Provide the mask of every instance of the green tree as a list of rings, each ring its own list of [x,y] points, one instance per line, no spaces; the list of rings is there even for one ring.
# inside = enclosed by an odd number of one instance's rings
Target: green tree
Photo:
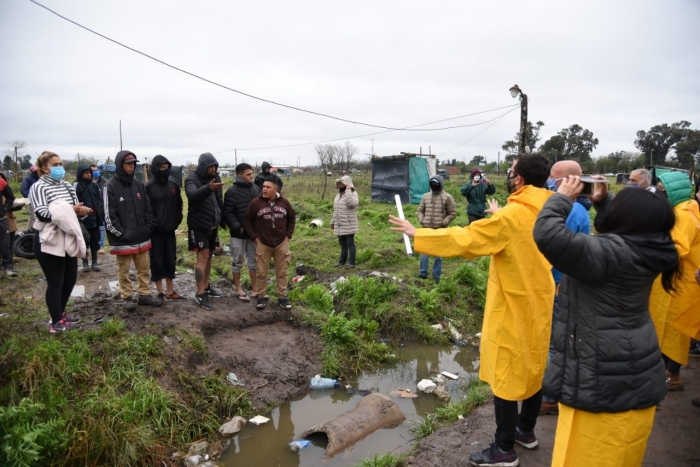
[[[473,166],[477,166],[485,165],[487,162],[485,157],[481,155],[475,155],[471,160],[468,165]]]
[[[31,167],[32,163],[31,159],[31,155],[27,154],[26,154],[22,157],[21,162],[21,168],[23,169],[27,169]]]
[[[5,155],[5,156],[3,160],[3,168],[6,170],[10,170],[13,168],[14,164],[13,158],[9,155]]]
[[[545,124],[541,121],[537,121],[533,126],[533,122],[527,121],[527,139],[525,149],[527,153],[531,153],[535,151],[537,143],[540,139],[540,130]],[[508,140],[502,145],[502,149],[506,152],[505,158],[506,162],[510,163],[517,157],[520,138],[520,132],[518,132],[513,140]]]
[[[675,159],[682,168],[689,169],[693,169],[696,159],[700,164],[700,130],[695,130],[689,129],[684,137],[674,145],[675,154]]]
[[[692,125],[687,121],[683,120],[669,125],[665,123],[653,126],[648,131],[640,130],[636,134],[635,146],[645,154],[647,160],[651,157],[654,165],[662,165],[665,161],[667,155],[670,149],[677,143],[684,139],[688,132],[688,128]]]
[[[555,162],[559,160],[575,160],[584,165],[592,162],[591,153],[598,144],[599,140],[595,138],[593,132],[584,128],[577,124],[574,124],[569,127],[561,130],[555,135],[550,138],[539,148],[542,155],[548,158],[551,162]]]

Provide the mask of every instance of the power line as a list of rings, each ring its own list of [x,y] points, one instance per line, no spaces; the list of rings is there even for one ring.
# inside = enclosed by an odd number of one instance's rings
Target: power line
[[[191,77],[215,86],[258,101],[305,113],[347,123],[375,128],[392,131],[437,131],[465,127],[459,126],[426,129],[424,128],[394,127],[369,123],[333,115],[279,102],[274,100],[254,95],[207,78],[195,73],[167,62],[161,59],[121,42],[67,17],[43,4],[35,0],[27,0],[30,2],[71,24],[128,50],[162,65]]]
[[[358,135],[344,137],[340,137],[322,141],[317,141],[282,145],[264,146],[244,148],[236,148],[237,151],[241,151],[250,152],[263,150],[293,148],[311,145],[332,143],[338,141],[349,140],[379,135],[392,132],[395,130],[386,130],[382,131],[369,133]],[[489,124],[486,129],[490,128],[496,122],[502,118],[516,110],[520,104],[516,104],[513,106],[507,106],[499,109],[511,107],[509,110],[489,120],[472,124],[460,125],[454,126],[450,128],[460,128],[472,126],[476,126]],[[453,119],[461,118],[467,115],[465,115],[445,119],[413,125],[406,128],[416,127]],[[232,149],[218,151],[218,153],[225,153],[232,152]],[[487,111],[482,111],[474,114],[489,112]]]

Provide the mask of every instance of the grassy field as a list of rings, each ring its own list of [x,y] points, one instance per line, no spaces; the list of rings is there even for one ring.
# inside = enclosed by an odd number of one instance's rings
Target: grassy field
[[[47,314],[38,283],[42,275],[36,262],[22,261],[18,278],[0,283],[0,307],[7,315],[0,319],[0,417],[0,465],[75,464],[145,465],[154,463],[195,439],[211,436],[222,419],[251,411],[246,392],[223,383],[223,378],[192,378],[169,350],[165,352],[161,338],[146,331],[134,335],[118,320],[107,321],[97,330],[70,333],[57,339],[47,334],[45,325]],[[370,173],[353,176],[360,197],[359,216],[360,232],[356,235],[357,269],[335,269],[340,247],[329,227],[335,179],[329,178],[325,199],[321,199],[324,180],[319,174],[285,177],[283,192],[297,211],[297,227],[291,243],[292,259],[289,275],[294,277],[296,264],[302,263],[313,272],[290,292],[297,319],[316,328],[324,344],[322,358],[325,376],[348,376],[393,360],[395,346],[404,341],[446,342],[446,337],[430,327],[434,323],[450,321],[464,333],[474,333],[481,325],[489,258],[468,261],[458,258],[444,260],[441,283],[418,279],[418,257],[405,255],[401,236],[389,230],[388,216],[396,211],[393,204],[370,202]],[[446,190],[456,198],[458,215],[452,225],[466,225],[466,204],[458,189],[466,178],[459,175],[446,183]],[[178,237],[178,270],[193,269],[194,255],[186,250],[186,225],[184,220]],[[172,331],[181,337],[180,349],[206,354],[206,341],[176,329]],[[462,408],[448,408],[425,421],[418,435],[426,435],[441,421],[448,420]],[[230,278],[230,256],[214,256],[213,279]],[[503,205],[506,197],[503,177],[493,177],[498,189],[495,196]],[[462,404],[472,404],[484,398],[482,389],[476,388]],[[176,387],[163,387],[159,382],[165,371],[173,375]],[[414,205],[405,206],[407,218],[417,223]],[[26,224],[26,213],[20,210],[16,216],[20,229]],[[319,229],[310,226],[311,219],[321,218],[325,225]],[[228,232],[220,230],[221,245],[228,244]],[[336,284],[334,295],[330,285],[342,275],[348,280]],[[370,465],[392,465],[389,457]],[[385,273],[390,277],[370,276],[374,271]],[[246,271],[243,282],[250,287]]]

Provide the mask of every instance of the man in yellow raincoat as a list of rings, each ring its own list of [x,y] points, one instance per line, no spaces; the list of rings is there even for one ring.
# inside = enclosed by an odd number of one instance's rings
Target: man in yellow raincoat
[[[662,288],[659,277],[654,283],[650,297],[650,313],[655,326],[660,347],[666,363],[667,375],[667,386],[670,391],[684,389],[680,377],[680,366],[687,364],[691,337],[696,337],[700,330],[700,291],[694,279],[695,272],[700,266],[700,212],[697,202],[691,199],[692,187],[688,175],[682,172],[671,172],[659,176],[669,200],[674,209],[676,221],[671,234],[679,256],[681,276],[674,284],[675,289],[670,295]]]
[[[492,217],[474,222],[468,226],[437,229],[416,229],[408,222],[391,216],[390,222],[396,226],[392,229],[415,237],[415,251],[433,256],[471,258],[490,255],[491,259],[481,340],[479,377],[490,385],[493,391],[497,429],[494,443],[485,450],[471,455],[470,461],[474,466],[518,465],[519,460],[513,448],[515,442],[532,450],[538,445],[534,429],[541,402],[541,386],[547,362],[555,288],[550,265],[535,245],[532,232],[538,213],[552,192],[544,188],[549,172],[549,164],[542,156],[526,155],[515,161],[508,179],[510,194],[507,206],[499,209],[496,202],[490,201]],[[517,401],[524,401],[519,415]]]

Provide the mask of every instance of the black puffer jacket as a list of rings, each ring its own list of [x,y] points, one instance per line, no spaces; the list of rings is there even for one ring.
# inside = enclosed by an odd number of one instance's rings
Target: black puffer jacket
[[[154,216],[153,227],[153,232],[168,233],[177,229],[183,218],[183,202],[179,185],[169,179],[171,164],[168,159],[161,155],[156,155],[153,159],[151,165],[151,178],[146,186],[146,190],[150,201]],[[168,169],[164,171],[159,170],[162,164],[168,164]]]
[[[187,222],[189,230],[203,230],[207,231],[212,230],[222,224],[222,218],[221,213],[223,205],[222,190],[213,191],[209,188],[209,184],[213,179],[217,182],[221,181],[218,175],[211,177],[207,174],[207,169],[212,165],[218,166],[218,162],[211,153],[204,153],[199,156],[198,165],[196,171],[188,176],[185,182],[185,191],[189,202],[188,211]]]
[[[252,200],[259,195],[260,191],[254,183],[248,183],[236,177],[234,184],[226,191],[224,201],[223,214],[224,220],[230,230],[231,237],[240,238],[249,238],[249,234],[244,230],[245,213]]]
[[[660,272],[673,267],[678,261],[676,251],[669,234],[620,235],[606,234],[592,236],[573,233],[566,228],[565,222],[573,204],[565,195],[555,194],[545,204],[535,224],[534,237],[539,249],[564,276],[554,314],[550,360],[544,379],[544,393],[571,407],[592,412],[617,412],[652,407],[662,400],[666,392],[664,365],[654,327],[648,311],[649,294],[653,282]]]
[[[91,208],[94,211],[81,220],[87,229],[96,229],[103,224],[103,202],[98,185],[91,180],[93,179],[86,180],[81,177],[86,171],[90,171],[90,167],[86,165],[80,165],[77,170],[77,176],[76,193],[78,200],[86,206]]]
[[[115,158],[116,174],[109,181],[104,192],[104,207],[106,231],[111,246],[116,247],[130,246],[135,248],[129,249],[118,249],[128,255],[143,250],[143,243],[150,240],[153,216],[149,200],[144,185],[131,175],[127,175],[123,169],[123,161],[126,156],[133,153],[129,151],[120,151]]]

